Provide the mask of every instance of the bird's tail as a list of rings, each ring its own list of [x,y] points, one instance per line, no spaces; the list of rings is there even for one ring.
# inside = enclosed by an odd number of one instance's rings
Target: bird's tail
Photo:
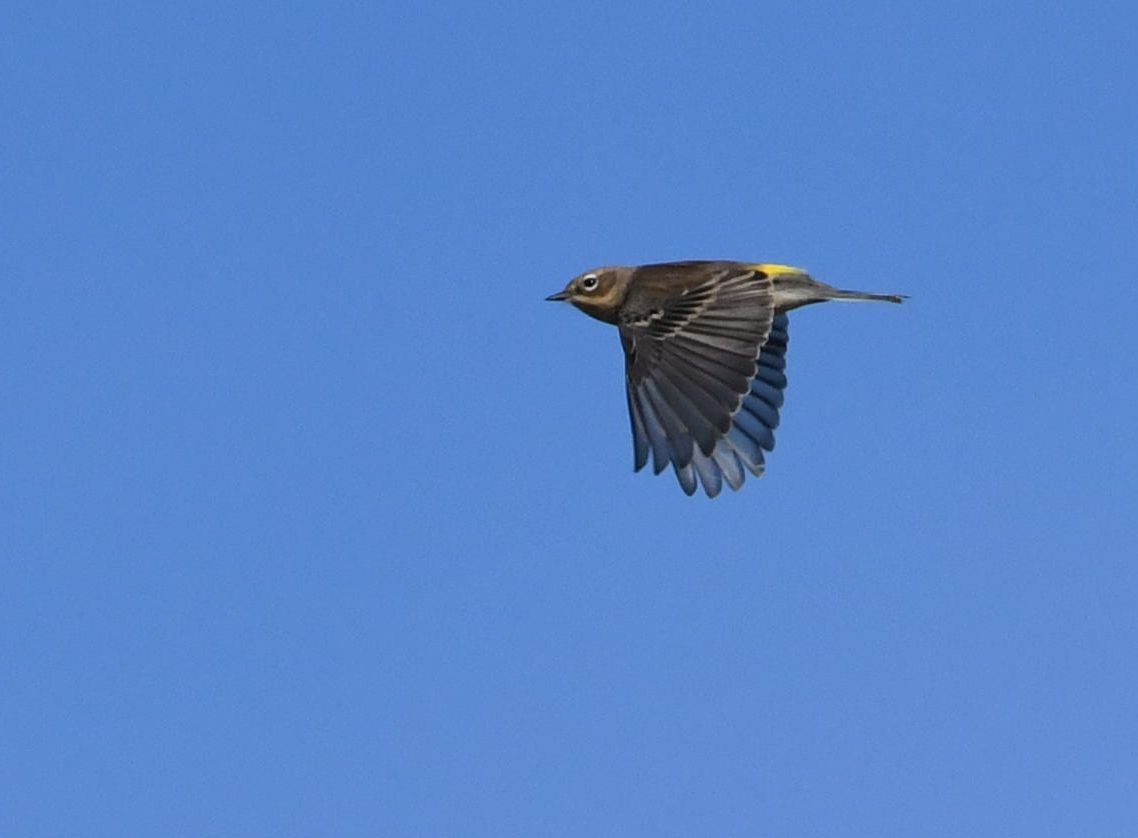
[[[777,310],[790,310],[800,306],[832,300],[865,301],[900,303],[907,298],[901,295],[888,295],[838,289],[814,279],[804,272],[786,268],[784,272],[772,274],[774,302]]]
[[[907,295],[882,294],[836,289],[831,289],[827,296],[830,299],[853,301],[870,301],[896,303],[898,304],[907,299]]]

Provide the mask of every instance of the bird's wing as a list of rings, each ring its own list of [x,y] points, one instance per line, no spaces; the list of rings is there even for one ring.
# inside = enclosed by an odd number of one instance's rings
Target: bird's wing
[[[637,471],[646,464],[651,450],[656,474],[671,463],[685,492],[691,495],[700,481],[708,495],[717,495],[725,481],[736,490],[743,484],[744,467],[757,476],[764,470],[764,451],[772,450],[786,379],[784,374],[787,339],[787,317],[774,314],[771,279],[759,270],[731,267],[662,299],[659,304],[626,314],[619,326],[626,357],[627,398],[634,443],[634,464]]]

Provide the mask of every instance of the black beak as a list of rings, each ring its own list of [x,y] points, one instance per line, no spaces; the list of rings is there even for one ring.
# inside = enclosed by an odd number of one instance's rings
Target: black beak
[[[545,298],[547,302],[548,301],[565,301],[569,299],[569,292],[565,290],[556,293]]]

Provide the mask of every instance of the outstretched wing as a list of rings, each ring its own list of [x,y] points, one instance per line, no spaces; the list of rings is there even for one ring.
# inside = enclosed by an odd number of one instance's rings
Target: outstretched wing
[[[656,474],[671,463],[683,489],[690,496],[701,482],[708,496],[718,495],[724,481],[737,490],[744,481],[744,468],[759,476],[764,468],[764,452],[772,449],[785,385],[786,315],[774,315],[771,280],[761,271],[733,266],[718,272],[699,283],[666,296],[659,305],[626,315],[619,327],[626,355],[627,397],[634,442],[635,469],[641,470],[651,452]]]

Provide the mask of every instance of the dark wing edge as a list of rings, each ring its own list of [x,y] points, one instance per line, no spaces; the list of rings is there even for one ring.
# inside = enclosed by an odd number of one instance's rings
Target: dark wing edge
[[[750,383],[750,388],[733,417],[731,428],[721,444],[733,451],[745,467],[757,478],[765,471],[765,452],[773,451],[775,443],[774,432],[780,421],[780,410],[784,401],[784,391],[787,385],[785,370],[788,341],[788,319],[786,314],[778,314],[774,319],[770,333],[757,359],[756,372]]]

